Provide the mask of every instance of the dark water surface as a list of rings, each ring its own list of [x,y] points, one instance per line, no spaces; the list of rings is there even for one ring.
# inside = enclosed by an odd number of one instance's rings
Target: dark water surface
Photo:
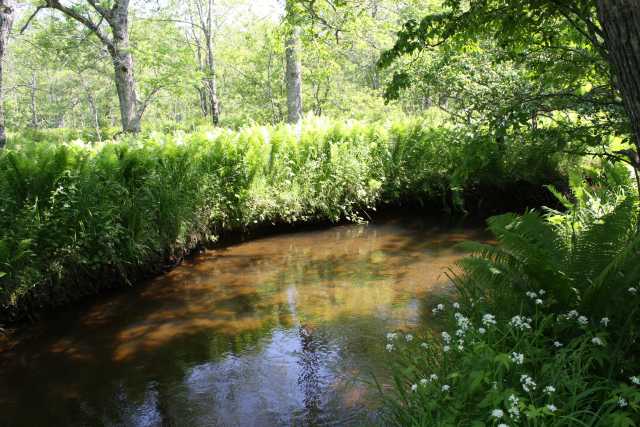
[[[380,399],[371,384],[373,374],[384,383],[388,378],[384,335],[387,331],[412,329],[428,321],[431,305],[426,302],[430,294],[447,292],[446,268],[463,255],[453,246],[462,240],[480,238],[479,228],[451,227],[414,218],[380,220],[374,224],[340,226],[324,230],[269,237],[208,252],[184,264],[167,275],[130,290],[105,297],[30,327],[0,345],[0,426],[95,426],[268,426],[291,425],[368,425],[375,421]]]

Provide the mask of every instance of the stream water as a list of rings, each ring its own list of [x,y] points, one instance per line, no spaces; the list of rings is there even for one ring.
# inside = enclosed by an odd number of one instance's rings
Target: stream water
[[[430,296],[448,291],[447,268],[463,255],[454,245],[464,240],[483,237],[479,227],[454,227],[435,221],[404,217],[383,219],[367,225],[350,225],[263,238],[203,253],[164,276],[137,287],[96,299],[24,328],[20,333],[0,344],[0,426],[240,426],[319,425],[369,425],[376,421],[380,398],[372,383],[374,375],[383,385],[388,383],[388,354],[385,350],[385,332],[429,325]]]

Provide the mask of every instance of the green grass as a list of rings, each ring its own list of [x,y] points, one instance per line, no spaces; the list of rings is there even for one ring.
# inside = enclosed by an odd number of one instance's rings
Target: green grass
[[[510,141],[499,147],[492,140],[452,129],[432,128],[422,122],[409,120],[388,125],[310,120],[299,126],[254,127],[238,131],[205,129],[189,133],[180,131],[170,134],[157,132],[100,143],[66,142],[40,135],[38,142],[19,134],[0,155],[0,302],[4,321],[15,320],[45,307],[58,305],[108,286],[119,286],[180,257],[200,243],[214,242],[226,230],[245,230],[259,226],[323,221],[358,220],[377,207],[386,203],[417,202],[444,209],[464,211],[466,197],[483,198],[478,192],[513,188],[525,183],[536,189],[559,178],[557,143]]]

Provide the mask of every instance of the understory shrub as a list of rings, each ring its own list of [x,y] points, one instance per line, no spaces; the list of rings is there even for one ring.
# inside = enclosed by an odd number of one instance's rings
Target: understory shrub
[[[464,244],[475,254],[459,262],[460,270],[451,273],[458,290],[458,300],[452,304],[440,304],[432,309],[440,327],[414,335],[389,334],[387,346],[394,366],[395,392],[387,398],[385,415],[390,424],[425,426],[634,426],[640,424],[640,238],[638,232],[638,200],[634,189],[628,183],[628,172],[608,165],[608,182],[575,185],[572,196],[562,198],[568,210],[564,212],[549,210],[546,216],[531,211],[523,215],[508,214],[489,219],[489,227],[497,240],[496,244]]]
[[[107,286],[123,284],[171,259],[175,260],[200,243],[214,242],[223,232],[273,224],[347,220],[356,221],[381,204],[408,200],[436,204],[463,211],[465,190],[471,191],[479,185],[500,190],[518,182],[540,187],[560,177],[556,142],[524,144],[519,139],[498,145],[484,138],[453,129],[430,128],[422,122],[409,120],[392,124],[339,123],[311,119],[298,126],[253,127],[236,131],[206,128],[190,133],[180,131],[170,134],[155,132],[97,143],[34,141],[18,138],[0,153],[0,320],[16,319],[43,306],[58,304]]]

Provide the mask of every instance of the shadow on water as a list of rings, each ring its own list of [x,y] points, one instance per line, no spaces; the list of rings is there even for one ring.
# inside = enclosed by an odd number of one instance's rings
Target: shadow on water
[[[159,279],[44,320],[0,346],[0,426],[64,425],[203,426],[220,425],[342,425],[372,422],[378,405],[377,396],[368,384],[373,373],[384,381],[386,360],[383,334],[390,330],[416,328],[428,320],[425,296],[446,290],[448,283],[444,271],[463,255],[453,246],[460,241],[484,237],[479,228],[454,228],[417,218],[387,219],[374,224],[341,226],[330,229],[263,238],[204,253]]]

